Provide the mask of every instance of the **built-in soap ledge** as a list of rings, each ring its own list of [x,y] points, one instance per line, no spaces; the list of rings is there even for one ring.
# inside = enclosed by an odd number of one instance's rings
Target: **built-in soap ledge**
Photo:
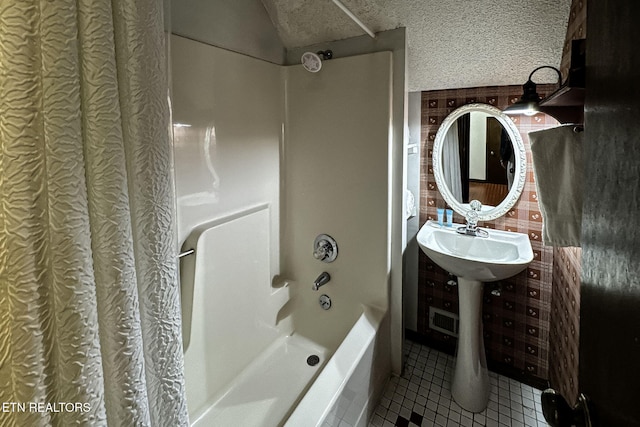
[[[277,307],[278,311],[290,298],[290,290],[289,281],[283,281],[271,285],[271,294],[269,300],[274,307]]]
[[[272,319],[272,325],[277,327],[288,335],[294,332],[290,315],[289,303],[291,300],[291,286],[292,281],[276,276],[272,279],[271,294],[266,304],[267,315],[266,318]]]
[[[274,289],[278,289],[286,287],[290,286],[289,285],[292,281],[286,278],[284,278],[278,275],[277,275],[272,278],[272,280],[271,287]]]

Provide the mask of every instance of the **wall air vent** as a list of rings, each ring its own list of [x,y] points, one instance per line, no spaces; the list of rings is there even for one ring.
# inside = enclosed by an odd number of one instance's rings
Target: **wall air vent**
[[[429,328],[454,337],[458,337],[458,330],[459,316],[455,314],[430,306],[429,309]]]

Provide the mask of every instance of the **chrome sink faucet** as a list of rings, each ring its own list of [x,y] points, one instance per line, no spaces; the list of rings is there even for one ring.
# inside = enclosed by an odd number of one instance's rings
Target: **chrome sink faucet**
[[[330,281],[331,277],[328,272],[323,272],[317,277],[312,286],[313,291],[317,291],[320,287],[324,285]]]
[[[465,218],[467,223],[466,226],[459,227],[457,230],[458,233],[473,236],[488,237],[488,232],[477,227],[479,217],[479,213],[482,208],[482,204],[477,200],[472,200],[469,204],[470,210],[466,213]]]

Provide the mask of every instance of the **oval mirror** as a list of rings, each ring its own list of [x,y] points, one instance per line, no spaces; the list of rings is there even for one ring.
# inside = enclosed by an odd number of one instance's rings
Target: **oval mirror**
[[[480,221],[492,220],[504,215],[515,205],[523,190],[526,177],[526,151],[518,130],[512,120],[495,107],[485,104],[467,104],[455,110],[445,118],[437,132],[433,150],[433,171],[437,185],[445,201],[457,213],[465,217],[471,200],[479,200],[483,206],[479,216]]]

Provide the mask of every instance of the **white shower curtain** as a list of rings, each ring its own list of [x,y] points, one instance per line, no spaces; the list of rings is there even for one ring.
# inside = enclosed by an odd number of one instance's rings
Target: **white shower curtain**
[[[168,82],[161,0],[0,0],[0,408],[0,426],[142,425],[173,426],[188,425],[184,388],[175,233],[175,210],[169,125]]]
[[[444,139],[442,153],[442,165],[444,180],[447,184],[450,191],[455,199],[462,203],[462,192],[461,171],[458,130],[457,121],[450,126],[450,127]]]

